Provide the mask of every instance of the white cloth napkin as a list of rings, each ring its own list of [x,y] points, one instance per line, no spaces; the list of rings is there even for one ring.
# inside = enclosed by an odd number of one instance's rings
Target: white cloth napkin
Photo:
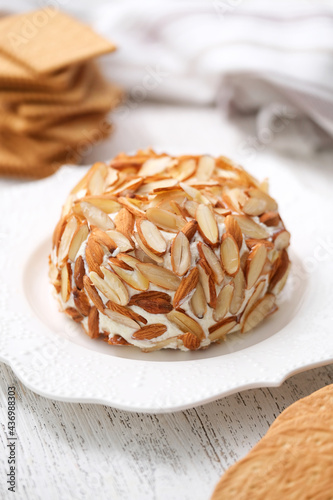
[[[153,2],[143,0],[139,2],[112,3],[99,7],[89,18],[96,30],[113,39],[121,47],[117,54],[103,59],[104,71],[114,80],[122,84],[128,91],[130,100],[137,102],[145,99],[203,105],[218,105],[226,111],[256,116],[256,140],[260,143],[269,143],[276,147],[306,154],[329,145],[333,142],[333,8],[321,4],[295,3],[243,4],[241,0],[220,0],[190,3],[165,1]]]

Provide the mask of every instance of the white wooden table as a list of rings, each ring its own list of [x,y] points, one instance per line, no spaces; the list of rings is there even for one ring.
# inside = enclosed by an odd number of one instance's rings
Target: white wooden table
[[[66,403],[49,400],[35,394],[20,384],[11,369],[1,363],[0,370],[0,413],[1,417],[0,448],[0,466],[1,474],[0,497],[4,499],[17,498],[21,500],[81,500],[86,499],[113,500],[117,499],[126,500],[144,499],[155,500],[208,500],[216,483],[223,472],[238,459],[246,454],[265,433],[278,414],[288,405],[333,381],[333,366],[319,368],[294,376],[278,388],[249,390],[191,410],[163,415],[150,415],[125,412],[99,405]],[[17,494],[5,493],[4,487],[7,455],[5,451],[7,442],[4,432],[7,387],[13,385],[17,388],[18,473],[17,478]]]
[[[149,415],[124,412],[100,405],[63,403],[40,397],[24,387],[7,366],[0,362],[0,499],[15,498],[22,500],[80,500],[84,499],[157,500],[208,500],[221,474],[238,459],[246,454],[265,433],[278,414],[288,405],[333,381],[333,366],[317,368],[294,376],[277,388],[248,390],[195,409],[163,415]],[[235,127],[224,122],[216,110],[206,109],[159,107],[144,104],[124,117],[117,117],[117,130],[110,140],[94,149],[93,154],[85,158],[85,163],[109,157],[122,150],[129,151],[151,145],[162,150],[182,151],[230,155],[241,161],[238,145],[243,138]],[[17,390],[17,461],[18,465],[17,490],[15,494],[8,492],[6,486],[7,458],[6,439],[7,388],[14,385]],[[301,182],[307,183],[307,171],[315,165],[319,169],[315,188],[328,193],[332,188],[331,155],[322,155],[317,157],[294,160],[294,167],[301,175]],[[268,159],[273,154],[267,149],[256,153]],[[2,181],[3,186],[14,181]]]

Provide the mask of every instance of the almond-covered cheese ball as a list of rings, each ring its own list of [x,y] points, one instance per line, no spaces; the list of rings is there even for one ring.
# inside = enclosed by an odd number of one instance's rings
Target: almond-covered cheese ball
[[[175,157],[146,150],[137,152],[135,156],[119,155],[109,163],[96,163],[72,191],[64,205],[61,218],[54,231],[52,251],[50,257],[50,276],[61,310],[81,325],[91,338],[100,338],[114,345],[133,345],[148,352],[164,348],[191,350],[206,348],[210,343],[223,341],[227,334],[239,331],[246,333],[277,309],[274,300],[285,284],[290,266],[287,250],[290,236],[277,211],[277,203],[267,192],[267,183],[260,183],[240,167],[224,157],[214,158],[208,155]]]

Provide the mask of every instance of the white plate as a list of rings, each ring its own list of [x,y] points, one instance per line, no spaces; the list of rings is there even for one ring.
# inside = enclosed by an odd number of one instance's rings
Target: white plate
[[[291,255],[293,263],[293,274],[280,300],[280,310],[253,332],[244,335],[234,334],[224,343],[199,352],[184,352],[164,351],[146,354],[129,347],[109,346],[103,342],[89,339],[76,324],[58,312],[47,278],[47,257],[50,250],[50,235],[59,215],[59,208],[70,189],[83,175],[81,168],[65,167],[53,177],[41,181],[12,186],[1,192],[0,207],[2,215],[11,206],[9,217],[2,219],[1,231],[0,262],[2,273],[0,308],[1,321],[0,344],[0,359],[9,364],[24,384],[41,395],[62,401],[103,403],[124,410],[149,412],[168,412],[196,406],[244,389],[279,385],[291,374],[333,361],[332,306],[333,301],[332,280],[332,233],[327,235],[327,225],[322,221],[300,228],[299,220],[308,217],[310,222],[312,213],[307,191],[297,192],[297,196],[286,196],[286,181],[291,194],[297,183],[295,179],[282,170],[277,177],[285,186],[275,185],[275,193],[282,189],[288,212],[284,219],[293,236]],[[312,194],[311,203],[320,211],[332,212],[332,203]]]

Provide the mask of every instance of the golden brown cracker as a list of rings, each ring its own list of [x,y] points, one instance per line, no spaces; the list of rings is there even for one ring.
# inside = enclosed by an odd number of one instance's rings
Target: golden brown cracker
[[[30,119],[34,119],[44,117],[50,115],[57,115],[63,117],[72,116],[80,114],[103,112],[107,112],[118,104],[123,94],[119,87],[107,83],[96,79],[96,80],[91,87],[86,97],[82,102],[72,103],[56,103],[58,102],[46,103],[42,102],[38,104],[29,102],[24,102],[19,105],[17,111],[20,116]]]
[[[106,53],[112,52],[116,48],[113,44],[96,33],[91,28],[63,13],[57,8],[46,7],[37,11],[5,17],[0,20],[0,51],[6,54],[20,64],[39,74],[51,73],[59,69],[76,63],[83,62]]]
[[[248,455],[233,466],[223,475],[212,496],[212,500],[269,500],[298,500],[302,499],[333,500],[333,386],[330,385],[293,404],[278,417],[266,435],[252,450]]]
[[[78,65],[74,65],[70,67],[65,68],[46,76],[38,76],[36,79],[36,74],[24,66],[18,63],[4,54],[0,52],[0,66],[1,70],[0,75],[0,88],[13,88],[25,90],[29,87],[29,90],[64,90],[70,86],[78,70]]]
[[[109,135],[111,128],[110,124],[107,120],[104,113],[96,113],[92,114],[81,115],[47,128],[38,135],[38,137],[59,141],[65,144],[74,145],[81,144],[83,149],[85,144],[90,147],[96,144]]]
[[[92,83],[95,78],[100,78],[99,74],[95,71],[94,67],[89,62],[80,66],[70,86],[65,90],[52,90],[44,91],[44,90],[16,89],[10,86],[8,87],[0,88],[0,102],[12,105],[24,102],[34,102],[38,103],[43,102],[73,103],[82,102],[88,93]]]

